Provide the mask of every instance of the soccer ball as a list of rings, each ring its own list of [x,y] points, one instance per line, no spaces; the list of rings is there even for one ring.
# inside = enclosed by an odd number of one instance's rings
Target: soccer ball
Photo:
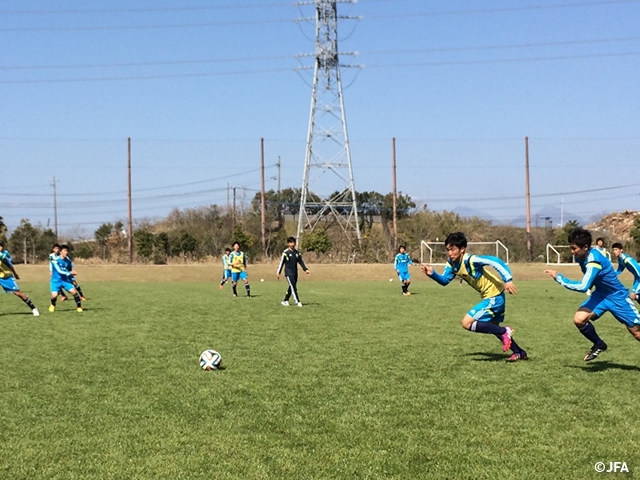
[[[259,280],[262,282],[264,282],[264,279]]]
[[[389,282],[393,282],[393,279],[391,278],[390,277]]]
[[[201,367],[205,370],[214,370],[219,368],[221,361],[221,355],[217,351],[210,349],[203,351],[200,357],[200,363]]]

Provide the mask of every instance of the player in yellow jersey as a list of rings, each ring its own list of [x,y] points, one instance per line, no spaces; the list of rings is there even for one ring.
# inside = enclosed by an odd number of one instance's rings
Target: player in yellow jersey
[[[246,271],[247,261],[245,253],[240,250],[240,246],[238,242],[235,242],[232,246],[233,250],[229,255],[229,264],[231,268],[231,276],[233,292],[233,296],[237,298],[237,283],[239,279],[243,280],[247,294],[247,297],[251,297],[250,291],[250,287]]]
[[[462,326],[467,330],[479,333],[495,335],[502,343],[504,352],[511,349],[513,353],[507,361],[527,360],[527,354],[512,338],[513,328],[500,326],[505,314],[505,290],[513,295],[517,293],[509,267],[497,257],[466,254],[467,240],[463,232],[449,234],[445,241],[445,245],[449,259],[442,274],[438,274],[431,265],[423,264],[422,269],[425,274],[441,285],[445,286],[451,282],[456,276],[465,281],[481,295],[482,301],[466,313],[462,320]],[[491,267],[500,275],[497,276],[485,267]]]

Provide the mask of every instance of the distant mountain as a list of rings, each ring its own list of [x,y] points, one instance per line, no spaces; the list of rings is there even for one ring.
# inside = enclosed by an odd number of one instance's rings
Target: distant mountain
[[[562,220],[566,224],[568,221],[577,220],[580,225],[585,225],[589,220],[584,218],[566,210],[562,212],[561,208],[554,205],[548,205],[536,212],[532,212],[531,217],[531,223],[533,227],[537,226],[544,227],[549,221],[552,226],[556,227],[560,225]],[[526,226],[526,215],[520,215],[508,223],[515,226],[524,227]]]
[[[452,209],[453,212],[465,218],[476,217],[493,222],[493,223],[497,223],[495,217],[494,217],[487,213],[476,209],[464,206],[457,206]]]

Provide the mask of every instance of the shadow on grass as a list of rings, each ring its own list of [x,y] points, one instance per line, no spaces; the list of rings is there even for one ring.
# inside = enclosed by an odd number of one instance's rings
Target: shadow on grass
[[[485,352],[473,352],[471,353],[462,354],[459,356],[466,356],[481,357],[479,358],[474,358],[473,361],[484,362],[492,362],[503,361],[508,358],[510,354],[491,353]]]
[[[16,312],[12,313],[10,312],[0,313],[0,317],[5,316],[23,315],[26,316],[33,316],[33,313],[30,311],[26,311],[28,312]]]
[[[597,372],[606,371],[612,369],[631,371],[635,371],[640,372],[640,367],[633,365],[629,365],[606,361],[600,361],[595,363],[590,363],[586,365],[577,366],[575,365],[569,365],[570,368],[580,369],[587,372]]]

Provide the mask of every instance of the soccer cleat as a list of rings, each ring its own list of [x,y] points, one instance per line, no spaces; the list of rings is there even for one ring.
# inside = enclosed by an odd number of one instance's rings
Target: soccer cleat
[[[513,329],[510,327],[505,327],[506,331],[501,337],[502,344],[503,346],[503,352],[505,352],[509,350],[511,346],[512,341]]]
[[[514,353],[506,360],[509,362],[515,362],[521,360],[528,360],[528,357],[526,351],[522,351],[518,353]]]
[[[82,307],[78,307],[77,310],[77,312],[83,312],[83,311]]]
[[[285,306],[289,306],[289,302],[287,301],[283,301],[282,300],[281,305]]]
[[[82,296],[81,295],[81,300],[84,301],[86,301],[86,297]]]
[[[299,307],[301,307],[304,305],[300,302],[299,302],[295,304]]]
[[[37,308],[34,308],[32,311],[33,315],[35,316],[39,316],[40,314]]]
[[[68,299],[66,296],[59,296],[59,301],[62,302]]]
[[[53,312],[55,311],[55,307],[54,305],[50,305],[49,308],[49,312]]]
[[[587,354],[584,358],[584,361],[587,362],[593,360],[598,357],[598,355],[602,353],[608,349],[606,348],[608,348],[606,343],[602,342],[601,344],[597,345],[593,345]]]
[[[219,288],[221,291],[224,287],[224,285],[222,284],[221,285],[220,283]]]

